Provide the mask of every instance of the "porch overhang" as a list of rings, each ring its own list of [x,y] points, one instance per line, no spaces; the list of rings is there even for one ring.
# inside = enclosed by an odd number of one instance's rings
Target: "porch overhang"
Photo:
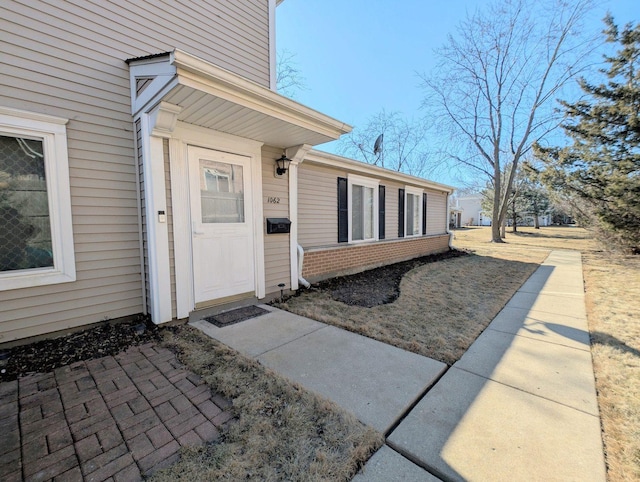
[[[161,102],[176,106],[177,120],[186,123],[261,142],[271,146],[284,148],[306,144],[311,146],[334,140],[351,131],[352,127],[294,101],[260,85],[178,49],[171,52],[133,59],[129,59],[132,111],[134,118],[140,114],[152,112]]]

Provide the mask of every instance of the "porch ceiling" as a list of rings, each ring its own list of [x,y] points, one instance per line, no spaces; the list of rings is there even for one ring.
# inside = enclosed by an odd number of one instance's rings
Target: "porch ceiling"
[[[315,145],[334,140],[351,130],[350,126],[278,94],[264,87],[179,50],[165,54],[146,58],[129,60],[131,80],[133,114],[150,111],[162,101],[181,107],[177,119],[183,122],[262,142],[268,145],[284,148],[302,144]]]

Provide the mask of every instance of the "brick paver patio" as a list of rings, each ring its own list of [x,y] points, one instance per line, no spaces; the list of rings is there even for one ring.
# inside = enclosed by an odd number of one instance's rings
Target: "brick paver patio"
[[[198,376],[186,370],[169,350],[150,344],[130,348],[121,354],[69,365],[49,373],[29,375],[16,381],[0,383],[0,481],[82,481],[135,481],[178,460],[180,447],[198,445],[216,440],[222,428],[231,418],[228,401],[211,391]]]

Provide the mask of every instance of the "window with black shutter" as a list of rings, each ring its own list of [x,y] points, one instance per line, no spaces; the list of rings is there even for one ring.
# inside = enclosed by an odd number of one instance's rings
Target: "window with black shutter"
[[[422,234],[426,236],[427,222],[427,193],[423,193],[423,197],[422,202],[423,206],[422,213]]]
[[[404,227],[405,209],[405,189],[399,189],[398,192],[398,237],[403,238],[405,233]]]
[[[337,194],[338,198],[337,201],[338,211],[337,215],[338,223],[338,242],[348,242],[348,218],[349,214],[348,199],[348,185],[347,178],[337,177]]]
[[[378,220],[379,234],[378,239],[385,239],[385,186],[380,185],[378,191],[379,196],[378,205]]]

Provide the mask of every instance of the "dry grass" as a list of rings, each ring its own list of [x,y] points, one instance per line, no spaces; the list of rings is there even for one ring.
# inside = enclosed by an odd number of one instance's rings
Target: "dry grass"
[[[640,257],[610,255],[600,252],[587,252],[582,255],[586,287],[586,301],[599,405],[602,421],[608,473],[608,478],[611,482],[640,480]]]
[[[400,296],[395,302],[370,308],[346,305],[332,299],[328,292],[308,292],[288,300],[280,306],[290,311],[352,331],[407,350],[450,364],[458,360],[470,345],[497,314],[521,285],[548,255],[549,250],[527,250],[523,252],[507,250],[493,255],[478,254],[426,264],[411,271],[403,278]]]
[[[518,233],[512,233],[508,227],[504,244],[490,242],[491,232],[489,227],[471,227],[454,230],[454,246],[459,248],[470,249],[480,253],[487,253],[496,254],[507,251],[523,251],[523,248],[547,251],[557,249],[566,249],[584,251],[597,249],[597,245],[586,230],[578,227],[568,226],[543,227],[538,230],[531,227],[518,227]]]
[[[321,398],[284,379],[250,359],[214,341],[192,328],[185,326],[173,331],[167,329],[165,344],[177,351],[182,362],[190,369],[202,376],[209,386],[233,400],[232,408],[237,418],[220,442],[196,449],[184,450],[180,461],[167,469],[153,475],[153,480],[164,481],[187,480],[310,480],[349,480],[383,442],[383,436],[331,402]]]

